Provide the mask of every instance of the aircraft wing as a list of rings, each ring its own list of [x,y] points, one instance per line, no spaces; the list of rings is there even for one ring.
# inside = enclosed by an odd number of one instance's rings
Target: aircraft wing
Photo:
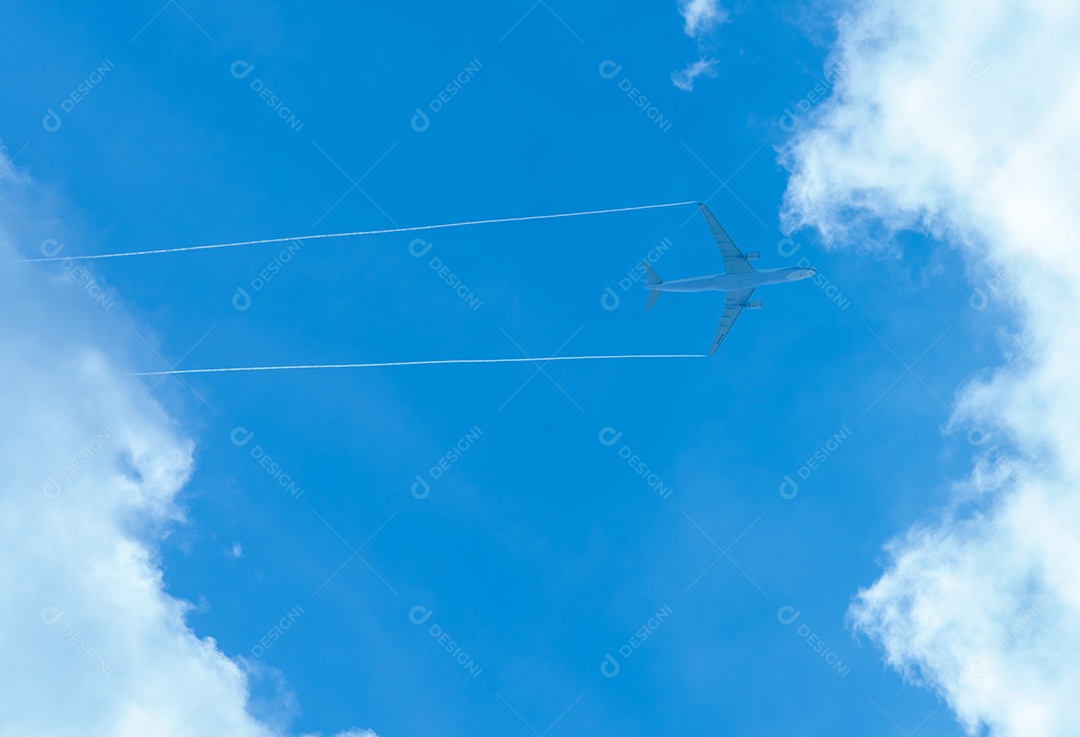
[[[727,336],[739,315],[750,298],[754,289],[729,291],[726,296],[726,300],[722,315],[709,352],[710,355],[715,354]]]
[[[712,233],[723,259],[727,273],[744,273],[754,271],[753,267],[729,236],[704,203],[699,203],[699,207]]]

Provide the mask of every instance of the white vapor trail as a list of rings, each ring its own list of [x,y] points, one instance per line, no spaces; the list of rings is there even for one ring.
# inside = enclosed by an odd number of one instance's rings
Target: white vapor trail
[[[174,253],[297,241],[399,233],[477,225],[562,218],[663,208],[695,204],[696,201],[679,202],[567,213],[503,218],[441,224],[348,232],[283,237],[214,244],[137,251],[100,254],[67,256],[53,256],[23,259],[17,259],[14,263],[44,262],[73,260],[87,260]]]
[[[370,368],[405,366],[465,364],[520,363],[546,363],[552,361],[609,360],[707,358],[701,354],[636,354],[634,355],[610,355],[572,356],[472,359],[438,359],[430,360],[340,364],[289,365],[269,366],[203,368],[130,373],[125,376],[157,376],[216,373],[263,371],[329,369]]]

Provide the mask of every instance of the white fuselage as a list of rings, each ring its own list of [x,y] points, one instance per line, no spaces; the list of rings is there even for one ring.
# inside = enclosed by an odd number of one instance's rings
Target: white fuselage
[[[645,285],[646,289],[661,291],[680,292],[735,291],[753,289],[761,286],[796,281],[812,277],[817,273],[816,269],[797,267],[785,267],[783,268],[687,278]]]

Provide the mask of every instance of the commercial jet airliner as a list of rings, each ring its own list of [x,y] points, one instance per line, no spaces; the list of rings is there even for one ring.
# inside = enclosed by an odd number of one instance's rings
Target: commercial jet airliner
[[[726,302],[709,353],[714,355],[727,336],[743,308],[756,309],[762,307],[762,301],[750,299],[755,289],[760,286],[792,282],[812,277],[818,272],[814,268],[788,267],[756,271],[750,262],[759,258],[759,252],[741,253],[704,203],[698,204],[712,233],[724,262],[726,273],[717,275],[662,281],[648,263],[643,263],[647,278],[646,290],[650,290],[645,310],[651,309],[662,292],[689,292],[726,291]]]

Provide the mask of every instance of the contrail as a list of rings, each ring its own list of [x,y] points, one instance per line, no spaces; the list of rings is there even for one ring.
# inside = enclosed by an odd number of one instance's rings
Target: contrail
[[[296,365],[203,368],[129,373],[124,376],[158,376],[196,374],[238,372],[330,369],[373,368],[407,366],[464,364],[523,363],[546,363],[552,361],[618,360],[639,359],[670,359],[707,358],[700,354],[636,354],[630,355],[560,356],[528,358],[446,359],[368,363]]]
[[[206,250],[266,244],[359,236],[389,234],[478,225],[562,218],[663,208],[697,204],[695,201],[669,203],[556,214],[513,217],[440,224],[361,231],[283,237],[214,244],[125,252],[85,255],[40,257],[14,260],[13,263],[48,262],[55,261],[104,259]]]

